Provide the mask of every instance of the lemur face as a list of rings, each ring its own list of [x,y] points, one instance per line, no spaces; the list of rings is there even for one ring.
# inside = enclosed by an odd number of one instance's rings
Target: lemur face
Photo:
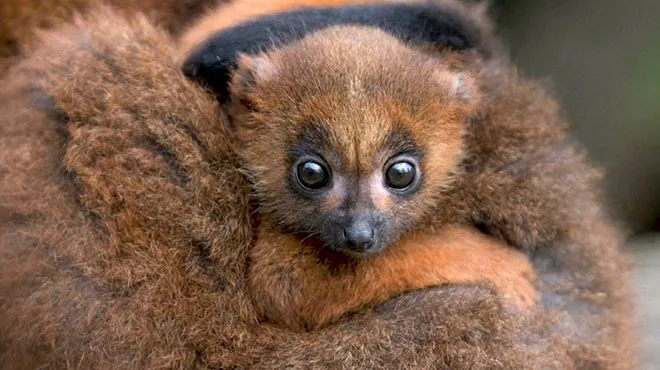
[[[368,130],[369,122],[362,126],[363,130],[348,132],[348,128],[337,131],[336,127],[342,126],[339,121],[325,123],[311,122],[301,126],[299,134],[289,140],[287,147],[287,172],[283,174],[287,192],[298,202],[306,204],[299,211],[297,223],[307,230],[317,234],[325,246],[352,254],[375,253],[385,248],[396,239],[400,231],[407,228],[415,210],[406,208],[415,207],[413,200],[424,184],[425,173],[422,168],[424,153],[400,122],[389,122],[382,128],[388,132],[378,133]],[[327,123],[336,129],[327,129]],[[377,134],[379,138],[367,138]]]
[[[300,233],[303,239],[318,240],[321,246],[359,256],[377,253],[391,244],[431,208],[435,194],[450,180],[452,171],[460,160],[462,141],[467,119],[476,96],[470,76],[467,72],[452,70],[451,57],[432,58],[375,29],[352,27],[337,27],[318,32],[282,49],[252,57],[242,57],[231,86],[232,101],[230,110],[240,145],[262,214],[270,217],[285,230]]]

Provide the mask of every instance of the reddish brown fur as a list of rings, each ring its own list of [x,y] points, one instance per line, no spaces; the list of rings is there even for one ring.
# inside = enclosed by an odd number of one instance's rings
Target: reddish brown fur
[[[383,209],[406,214],[414,221],[423,216],[416,209],[424,210],[436,202],[435,191],[450,181],[451,173],[462,156],[462,139],[465,129],[464,121],[479,100],[476,91],[471,102],[462,101],[452,96],[451,85],[442,82],[449,75],[457,76],[452,70],[460,62],[451,57],[437,62],[421,52],[410,49],[381,31],[368,31],[354,26],[320,32],[291,47],[268,53],[255,62],[245,57],[235,77],[236,81],[246,80],[245,75],[253,73],[254,62],[274,71],[259,72],[273,77],[254,76],[254,87],[234,84],[232,92],[237,102],[248,101],[256,112],[240,103],[230,107],[236,119],[240,150],[248,165],[263,212],[286,224],[295,224],[295,216],[303,209],[309,208],[310,204],[300,201],[287,188],[284,174],[288,169],[286,146],[309,122],[319,122],[328,127],[334,148],[344,148],[341,161],[346,173],[370,173],[383,165],[380,160],[374,168],[371,159],[380,156],[385,158],[397,153],[378,153],[393,123],[397,122],[407,129],[424,148],[436,148],[423,158],[426,186],[407,204],[392,204],[388,198],[378,201]],[[357,83],[356,91],[345,90],[344,86]],[[351,43],[337,43],[349,34]],[[360,73],[343,73],[353,69],[360,69]],[[322,153],[328,159],[332,153]]]
[[[178,70],[170,40],[143,20],[131,22],[104,10],[68,28],[45,34],[45,42],[0,81],[0,294],[0,367],[5,368],[191,368],[456,368],[534,368],[543,369],[635,367],[625,261],[619,250],[622,238],[603,215],[593,193],[592,172],[580,152],[571,148],[558,151],[546,144],[564,140],[555,105],[537,85],[521,79],[510,68],[494,65],[483,77],[487,99],[480,108],[480,119],[468,139],[471,170],[457,185],[446,197],[457,202],[438,213],[442,217],[500,214],[528,221],[543,234],[558,222],[565,226],[560,245],[532,252],[543,308],[523,316],[505,311],[492,289],[476,286],[446,286],[406,294],[316,331],[300,334],[258,322],[258,314],[245,288],[246,260],[253,242],[247,214],[247,190],[216,102],[184,79]],[[498,228],[492,229],[520,245],[530,241],[529,234]],[[473,199],[479,195],[478,209],[463,206],[460,199]],[[531,168],[535,176],[515,179],[516,171]],[[501,170],[514,157],[519,167]]]
[[[3,0],[0,4],[0,74],[4,71],[10,62],[2,59],[14,57],[19,54],[20,50],[28,48],[34,38],[34,32],[38,29],[51,28],[72,20],[74,14],[92,9],[101,3],[108,4],[128,14],[143,12],[155,23],[176,36],[194,19],[212,6],[222,2],[222,0],[69,0],[44,1],[40,0]]]
[[[303,245],[293,236],[276,232],[273,226],[261,225],[258,235],[258,241],[251,253],[248,276],[248,283],[254,301],[261,315],[294,330],[314,330],[333,322],[348,313],[357,312],[370,305],[382,303],[401,293],[448,284],[482,284],[492,286],[515,307],[524,310],[534,306],[538,297],[534,286],[535,274],[526,256],[501,243],[464,228],[447,228],[429,235],[410,235],[397,245],[390,246],[383,254],[373,258],[356,260],[334,255],[323,255],[316,249]],[[282,271],[287,271],[286,276],[282,276]]]

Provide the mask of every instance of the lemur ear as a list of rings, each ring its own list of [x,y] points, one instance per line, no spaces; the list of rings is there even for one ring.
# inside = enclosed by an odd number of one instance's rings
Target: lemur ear
[[[264,53],[254,56],[249,56],[245,54],[239,54],[237,58],[237,63],[238,67],[233,74],[230,87],[230,93],[236,95],[241,96],[258,84],[267,82],[276,77],[280,69],[278,64],[274,55]]]
[[[470,72],[456,72],[444,69],[436,72],[435,76],[437,82],[443,86],[449,94],[450,98],[462,103],[468,111],[472,111],[476,107],[480,100],[480,93],[476,81]]]
[[[258,111],[263,99],[258,93],[259,87],[271,81],[279,74],[281,70],[276,53],[262,53],[255,55],[238,54],[236,60],[237,66],[231,74],[231,79],[228,88],[228,99],[232,102],[228,107],[232,115],[239,115],[245,113]],[[251,133],[256,127],[248,120],[241,120],[240,124],[235,120],[233,128],[237,134],[238,144],[243,143],[251,138]]]

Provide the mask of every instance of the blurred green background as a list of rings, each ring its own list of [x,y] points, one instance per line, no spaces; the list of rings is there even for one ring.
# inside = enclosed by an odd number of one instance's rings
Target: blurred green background
[[[550,78],[556,94],[562,102],[573,125],[575,134],[589,149],[594,160],[606,168],[608,197],[613,211],[625,220],[632,233],[636,235],[660,230],[660,0],[576,0],[572,1],[530,0],[494,0],[492,10],[512,58],[528,76]]]
[[[636,293],[639,299],[645,345],[642,369],[660,369],[660,0],[492,0],[492,13],[513,60],[530,77],[549,78],[554,89],[574,127],[574,135],[588,147],[594,161],[605,169],[607,198],[612,212],[622,220],[630,232],[629,246],[636,256]]]

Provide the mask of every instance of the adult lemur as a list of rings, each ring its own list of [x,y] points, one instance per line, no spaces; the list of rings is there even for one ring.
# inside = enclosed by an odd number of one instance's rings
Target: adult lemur
[[[424,4],[385,4],[309,9],[252,20],[208,37],[208,41],[179,48],[142,18],[128,21],[103,8],[69,27],[43,34],[45,42],[6,75],[1,93],[0,228],[0,365],[14,367],[413,368],[625,368],[635,365],[621,236],[602,212],[594,183],[597,177],[578,147],[568,140],[556,106],[539,85],[522,78],[502,59],[478,13],[453,2]],[[317,316],[316,306],[285,296],[292,292],[318,294],[304,285],[314,280],[347,290],[321,294],[325,302],[350,301],[339,310]],[[508,308],[508,298],[536,296],[517,289],[531,282],[535,273],[539,303],[522,309]],[[419,290],[417,277],[399,287],[427,261],[426,280],[442,285]],[[186,53],[185,73],[212,88],[213,97],[180,74],[181,49]],[[452,275],[445,267],[473,257],[477,261]],[[395,286],[382,295],[350,289]],[[231,48],[218,48],[232,33],[242,41]],[[498,267],[475,279],[479,264]],[[266,29],[268,44],[249,44]],[[277,20],[301,20],[285,28]],[[527,255],[534,271],[527,270]]]

